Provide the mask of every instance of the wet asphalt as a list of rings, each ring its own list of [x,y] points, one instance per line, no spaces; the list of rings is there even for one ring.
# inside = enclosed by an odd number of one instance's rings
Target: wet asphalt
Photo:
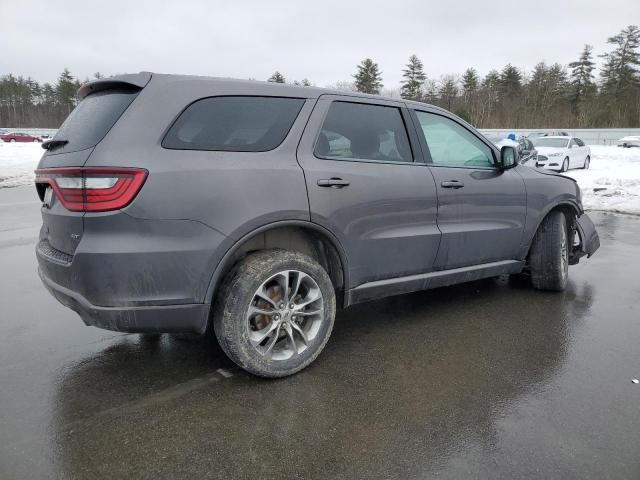
[[[640,280],[640,217],[592,213],[603,245],[593,258],[570,268],[570,285],[564,294],[535,292],[524,279],[514,278],[482,281],[363,304],[339,313],[330,343],[312,366],[290,378],[268,381],[249,376],[233,365],[211,339],[170,336],[154,337],[114,333],[84,326],[74,313],[58,304],[42,287],[36,273],[34,249],[40,219],[34,189],[25,187],[0,191],[0,478],[345,478],[595,478],[640,478],[640,386],[631,382],[640,376]]]

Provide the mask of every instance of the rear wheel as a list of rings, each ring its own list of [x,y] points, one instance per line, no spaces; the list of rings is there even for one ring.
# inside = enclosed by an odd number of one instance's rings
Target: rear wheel
[[[247,256],[227,276],[215,302],[213,321],[214,331],[222,349],[240,367],[256,375],[266,377],[283,377],[297,372],[312,363],[321,352],[329,338],[333,327],[336,305],[334,288],[326,271],[312,258],[304,254],[280,250],[266,250]]]
[[[568,276],[568,261],[570,244],[568,240],[567,221],[565,215],[559,211],[554,211],[547,215],[537,231],[532,244],[529,259],[532,283],[535,288],[540,290],[561,291],[566,288]]]
[[[569,167],[569,159],[567,158],[564,159],[561,169],[561,172],[565,172],[568,171]]]
[[[10,138],[10,143],[15,143],[16,141],[13,137],[11,140]]]
[[[590,163],[590,156],[587,156],[584,162],[583,169],[589,169]]]

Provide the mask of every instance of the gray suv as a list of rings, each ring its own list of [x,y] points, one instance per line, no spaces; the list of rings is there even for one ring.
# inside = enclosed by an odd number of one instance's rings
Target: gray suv
[[[80,103],[53,138],[42,145],[46,150],[36,171],[36,188],[42,203],[43,223],[36,252],[43,284],[60,302],[77,312],[86,324],[117,331],[142,333],[214,331],[223,350],[241,367],[259,376],[274,377],[289,375],[309,365],[322,350],[332,331],[336,308],[378,298],[507,274],[529,272],[534,288],[558,291],[566,287],[568,266],[597,250],[600,241],[591,221],[583,211],[579,187],[571,178],[520,166],[513,147],[497,148],[472,127],[447,111],[425,104],[314,88],[225,79],[140,73],[93,81],[79,89]]]

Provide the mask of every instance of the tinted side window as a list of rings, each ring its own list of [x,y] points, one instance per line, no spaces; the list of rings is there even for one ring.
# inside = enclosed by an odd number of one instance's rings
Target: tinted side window
[[[441,166],[462,167],[493,167],[493,156],[490,148],[459,124],[443,116],[424,112],[415,111],[430,152],[433,164]]]
[[[106,90],[91,94],[84,98],[66,119],[53,139],[68,140],[65,151],[77,151],[86,149],[94,146],[101,141],[138,94],[139,90]]]
[[[322,158],[346,158],[398,162],[409,162],[413,160],[410,146],[401,112],[398,108],[366,104],[336,101],[331,104],[315,146],[315,155]]]
[[[179,117],[170,128],[162,142],[163,147],[173,149],[255,152],[272,150],[283,142],[306,100],[295,98],[236,96],[203,98],[190,105]]]

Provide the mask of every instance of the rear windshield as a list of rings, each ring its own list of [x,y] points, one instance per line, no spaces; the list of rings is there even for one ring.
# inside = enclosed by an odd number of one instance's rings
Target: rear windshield
[[[284,139],[288,133],[305,101],[305,99],[274,97],[226,96],[206,98],[191,104],[178,118],[167,133],[162,143],[163,147],[173,149],[251,152],[267,151],[276,148]]]
[[[66,152],[83,150],[94,146],[101,141],[138,94],[139,90],[119,90],[105,90],[91,94],[83,99],[67,118],[56,134],[53,140],[64,140],[69,141],[64,150]]]

